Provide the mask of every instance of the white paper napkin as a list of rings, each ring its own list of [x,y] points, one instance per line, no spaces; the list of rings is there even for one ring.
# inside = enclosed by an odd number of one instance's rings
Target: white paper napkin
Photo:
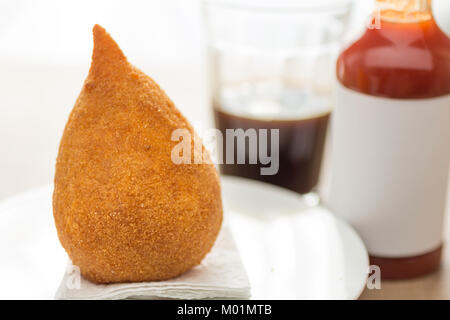
[[[205,258],[202,263],[177,278],[164,281],[133,283],[125,283],[102,285],[95,284],[83,278],[79,273],[79,269],[71,264],[70,261],[55,297],[57,299],[212,299],[216,298],[231,299],[248,299],[250,295],[250,285],[236,246],[228,226],[224,225],[212,250]]]

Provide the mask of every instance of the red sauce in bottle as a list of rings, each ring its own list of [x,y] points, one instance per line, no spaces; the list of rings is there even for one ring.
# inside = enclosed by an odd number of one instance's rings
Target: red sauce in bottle
[[[380,28],[368,28],[360,39],[355,42],[343,52],[338,59],[337,66],[337,77],[341,84],[352,90],[369,95],[397,99],[420,99],[437,97],[450,94],[450,38],[440,30],[431,15],[430,1],[426,1],[427,6],[425,10],[408,15],[404,12],[392,11],[381,11]],[[371,263],[380,266],[382,277],[388,279],[408,278],[422,275],[430,272],[438,268],[440,263],[442,246],[433,251],[425,254],[413,257],[390,258],[371,256]]]
[[[450,94],[450,39],[439,28],[433,19],[415,23],[391,22],[381,20],[381,29],[367,29],[363,36],[340,55],[337,65],[337,75],[340,82],[348,88],[371,95],[402,99],[427,98]]]

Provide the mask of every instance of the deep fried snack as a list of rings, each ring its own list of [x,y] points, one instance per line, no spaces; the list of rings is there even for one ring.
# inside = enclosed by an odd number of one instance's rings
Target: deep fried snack
[[[60,241],[74,264],[79,267],[83,276],[96,283],[137,282],[169,279],[183,273],[199,263],[213,246],[222,222],[222,206],[218,174],[208,155],[204,164],[174,164],[171,159],[172,148],[179,142],[171,141],[171,135],[174,129],[186,129],[194,136],[193,129],[160,87],[149,77],[129,63],[119,47],[103,28],[97,25],[93,29],[94,47],[90,71],[64,130],[57,158],[53,199],[54,218]]]

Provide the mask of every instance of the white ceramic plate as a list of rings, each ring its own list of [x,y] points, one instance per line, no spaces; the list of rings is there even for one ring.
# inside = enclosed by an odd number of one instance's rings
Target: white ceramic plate
[[[224,207],[226,212],[226,218],[230,224],[252,287],[252,298],[257,299],[357,299],[366,285],[367,273],[369,264],[367,252],[363,243],[354,230],[346,223],[338,219],[329,211],[322,207],[307,207],[300,196],[293,192],[267,184],[239,178],[223,177],[222,182]]]
[[[329,212],[321,208],[305,209],[300,197],[294,193],[269,185],[243,179],[226,177],[222,179],[225,211],[225,219],[230,223],[252,286],[252,294],[254,299],[297,299],[304,298],[308,299],[325,298],[348,299],[357,298],[365,286],[368,264],[367,253],[360,239],[349,226],[333,217]],[[0,299],[52,299],[60,282],[66,266],[67,256],[58,241],[54,225],[51,204],[52,187],[48,186],[33,190],[14,197],[0,204]]]

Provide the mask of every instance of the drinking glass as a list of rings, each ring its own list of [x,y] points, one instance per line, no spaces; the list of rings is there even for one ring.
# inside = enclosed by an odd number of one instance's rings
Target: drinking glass
[[[330,113],[332,109],[332,91],[335,74],[335,59],[348,24],[352,0],[276,1],[220,1],[204,0],[202,6],[207,42],[209,84],[211,88],[211,100],[216,126],[222,136],[218,160],[221,173],[263,181],[287,188],[304,195],[314,193],[318,184],[321,164]]]

